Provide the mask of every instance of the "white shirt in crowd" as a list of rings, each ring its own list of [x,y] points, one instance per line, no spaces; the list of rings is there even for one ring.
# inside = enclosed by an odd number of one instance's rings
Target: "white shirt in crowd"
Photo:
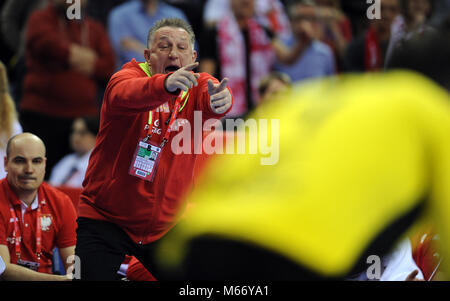
[[[75,153],[67,155],[56,164],[52,170],[49,181],[50,184],[54,186],[60,186],[62,185],[74,188],[81,188],[88,165],[91,151],[81,157],[78,157]]]
[[[279,24],[282,28],[279,34],[282,38],[287,38],[291,36],[291,32],[289,20],[285,12],[285,8],[280,0],[256,0],[255,5],[256,17],[261,24],[268,27],[269,21],[267,17],[267,13],[274,9],[275,9],[279,12],[278,19]],[[230,0],[208,0],[205,4],[204,10],[203,21],[207,23],[213,23],[217,22],[223,18],[223,17],[231,12]]]

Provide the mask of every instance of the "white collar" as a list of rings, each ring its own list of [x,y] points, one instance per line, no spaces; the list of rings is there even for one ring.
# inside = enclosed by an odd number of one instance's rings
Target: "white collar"
[[[35,198],[31,204],[31,209],[34,210],[38,208],[38,194],[37,192]],[[24,202],[22,200],[22,205],[21,203],[22,209],[26,210],[29,206]]]

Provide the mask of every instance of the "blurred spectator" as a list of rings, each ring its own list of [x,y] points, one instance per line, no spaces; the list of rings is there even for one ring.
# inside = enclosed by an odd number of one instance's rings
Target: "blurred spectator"
[[[432,0],[400,0],[401,6],[401,14],[396,17],[393,23],[391,31],[391,37],[386,56],[386,63],[390,59],[393,49],[399,43],[403,40],[407,39],[416,32],[420,33],[427,29],[431,28],[427,24],[432,14],[434,1]]]
[[[25,51],[25,30],[27,21],[32,12],[45,6],[48,0],[37,0],[33,1],[25,0],[7,0],[2,8],[1,17],[1,31],[8,46],[12,50],[17,54],[23,56]]]
[[[398,0],[381,0],[381,18],[379,19],[370,20],[370,24],[365,34],[358,37],[351,42],[346,52],[345,59],[345,64],[346,70],[355,72],[372,71],[376,71],[382,69],[384,66],[385,57],[391,34],[391,26],[396,16],[398,15],[400,7]]]
[[[401,15],[396,18],[402,19],[402,27],[406,32],[410,32],[418,29],[423,26],[432,14],[433,10],[434,0],[400,0],[401,6]]]
[[[143,54],[146,48],[149,29],[153,26],[156,21],[166,18],[179,18],[187,21],[186,17],[182,11],[163,2],[158,0],[131,0],[111,10],[109,18],[108,27],[108,32],[112,42],[113,47],[116,53],[117,67],[120,67],[134,58],[140,62],[146,61]]]
[[[318,40],[319,35],[320,25],[318,18],[318,9],[314,2],[310,0],[291,1],[288,5],[288,13],[290,18],[293,35],[289,40],[282,41],[290,48],[303,47],[303,51],[296,56],[292,63],[288,64],[277,64],[276,69],[289,75],[293,82],[320,77],[330,76],[336,73],[335,61],[333,53],[330,47],[324,43]]]
[[[54,186],[67,186],[75,188],[82,188],[82,183],[88,166],[90,154],[96,143],[96,138],[99,128],[99,120],[95,117],[81,117],[83,118],[78,118],[74,121],[70,138],[70,143],[73,151],[75,152],[66,156],[54,166],[50,178],[49,183]]]
[[[272,69],[275,58],[275,54],[270,40],[262,26],[258,23],[255,17],[255,0],[247,0],[241,1],[235,0],[231,0],[231,13],[227,13],[217,24],[214,28],[205,31],[201,41],[202,56],[200,60],[200,71],[214,75],[219,78],[223,78],[227,77],[229,79],[228,86],[233,92],[234,102],[233,106],[227,117],[234,118],[243,116],[253,109],[259,103],[258,86],[261,78],[269,73]]]
[[[315,0],[319,7],[319,17],[322,22],[321,30],[319,35],[319,39],[329,45],[334,52],[337,69],[341,71],[343,70],[343,60],[348,44],[352,39],[352,30],[350,21],[341,9],[340,0]]]
[[[12,88],[11,92],[15,101],[19,101],[22,96],[22,86],[24,77],[26,72],[25,63],[25,42],[26,24],[28,19],[32,12],[43,7],[47,4],[48,0],[37,0],[33,1],[23,0],[7,0],[2,9],[1,14],[1,32],[7,45],[14,54],[9,66],[11,69]]]
[[[265,102],[273,98],[275,95],[288,89],[291,87],[291,80],[288,75],[280,72],[273,72],[268,75],[262,78],[259,87],[259,93],[261,97],[261,103]]]
[[[450,15],[448,15],[447,20],[437,27],[432,30],[426,30],[422,33],[413,33],[411,37],[406,39],[395,48],[391,58],[388,62],[387,69],[405,69],[414,71],[422,74],[433,80],[440,85],[450,91],[450,45],[448,41],[450,40]]]
[[[350,1],[346,0],[340,2],[342,10],[349,19],[352,27],[352,33],[353,37],[362,35],[366,30],[368,26],[369,20],[367,17],[367,13],[368,7],[372,4],[368,4],[367,1],[362,1],[356,0]]]
[[[203,30],[203,15],[205,4],[207,0],[165,0],[163,1],[173,6],[178,8],[183,11],[192,27],[196,36],[200,37]]]
[[[6,68],[2,62],[0,62],[0,158],[3,159],[6,155],[6,149],[7,141],[13,136],[18,134],[22,132],[22,127],[18,121],[16,109],[13,101],[9,93],[8,85],[8,81]],[[3,164],[0,164],[0,179],[3,179],[6,175]]]
[[[115,7],[129,0],[90,0],[92,1],[88,1],[86,6],[86,10],[89,16],[100,22],[106,27],[107,25],[108,16],[111,10]]]
[[[284,4],[277,0],[255,0],[255,17],[260,24],[270,29],[278,35],[284,38],[290,35],[290,30],[289,21],[285,12]],[[231,12],[231,0],[207,0],[204,10],[204,17],[203,15],[204,24],[208,27],[213,27],[225,16]]]
[[[74,118],[85,116],[98,116],[97,94],[100,83],[109,79],[114,69],[114,55],[106,33],[102,25],[85,16],[82,12],[82,20],[68,20],[66,13],[68,6],[65,0],[53,0],[44,8],[33,13],[28,21],[26,59],[27,65],[27,72],[24,83],[24,91],[20,106],[21,110],[21,120],[24,130],[34,133],[41,137],[47,146],[47,165],[48,171],[65,155],[71,152],[68,139]],[[80,2],[84,9],[85,1]]]
[[[434,0],[434,10],[433,15],[430,21],[430,24],[434,26],[438,26],[440,24],[447,18],[449,13],[450,13],[450,0]]]

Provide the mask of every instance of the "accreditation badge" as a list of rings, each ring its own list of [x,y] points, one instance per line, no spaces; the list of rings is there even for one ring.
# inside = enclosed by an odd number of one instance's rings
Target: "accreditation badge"
[[[156,171],[161,155],[161,148],[156,144],[149,142],[145,142],[141,140],[138,144],[129,170],[129,174],[147,181],[152,182],[154,178]]]

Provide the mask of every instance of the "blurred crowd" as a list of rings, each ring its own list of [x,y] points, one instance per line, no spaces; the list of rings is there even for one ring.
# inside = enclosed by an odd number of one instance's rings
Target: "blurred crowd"
[[[174,17],[186,20],[191,24],[196,36],[195,48],[198,54],[199,72],[206,72],[220,79],[229,78],[228,86],[233,91],[234,105],[227,118],[244,118],[273,95],[299,82],[351,72],[372,72],[385,70],[396,47],[413,34],[427,31],[446,19],[450,11],[450,0],[379,0],[381,19],[368,19],[368,10],[371,5],[361,0],[97,0],[80,0],[81,19],[68,20],[67,13],[69,5],[65,0],[0,0],[1,21],[0,44],[1,101],[0,106],[0,148],[3,155],[8,139],[17,133],[32,132],[42,139],[47,149],[47,167],[46,180],[57,186],[81,187],[90,152],[94,146],[99,124],[98,118],[104,90],[112,74],[133,58],[143,63],[149,28],[160,19]],[[0,166],[0,179],[6,175]]]
[[[236,102],[227,118],[244,117],[262,102],[261,87],[272,72],[283,73],[292,83],[349,72],[361,72],[382,70],[396,44],[414,32],[426,30],[443,18],[450,5],[446,0],[381,0],[379,6],[381,18],[370,20],[368,11],[371,5],[364,1],[352,0],[343,1],[335,0],[224,0],[168,1],[148,0],[80,1],[81,20],[68,20],[69,5],[63,0],[46,0],[30,1],[4,0],[0,2],[1,10],[0,58],[6,67],[9,78],[9,90],[19,113],[15,130],[31,131],[43,139],[48,149],[48,171],[66,155],[72,152],[69,137],[76,118],[97,116],[102,100],[103,92],[110,76],[124,64],[134,58],[138,61],[144,61],[148,30],[159,19],[170,17],[185,19],[192,25],[196,36],[196,48],[200,64],[199,71],[209,73],[220,79],[227,77]],[[13,127],[7,126],[1,129],[12,135]]]

